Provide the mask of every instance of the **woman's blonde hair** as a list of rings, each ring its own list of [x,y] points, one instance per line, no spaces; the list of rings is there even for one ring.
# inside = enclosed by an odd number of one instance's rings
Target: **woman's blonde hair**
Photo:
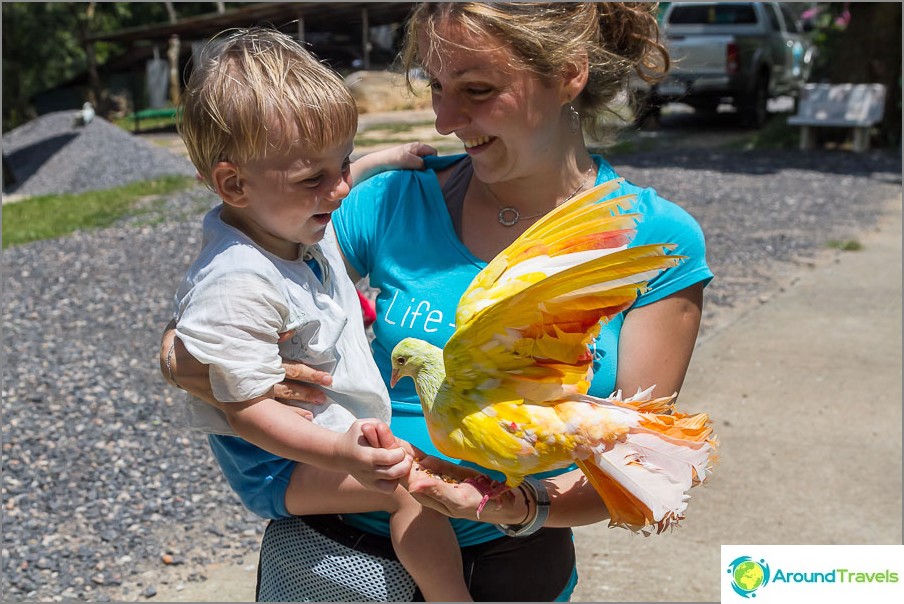
[[[410,74],[438,52],[441,45],[451,43],[440,34],[440,27],[453,25],[472,35],[492,37],[511,51],[514,69],[528,69],[547,81],[565,72],[578,56],[588,57],[589,73],[587,85],[574,103],[588,132],[600,136],[605,129],[598,118],[623,95],[630,95],[629,80],[635,76],[649,83],[662,78],[669,69],[669,55],[661,40],[656,14],[657,3],[631,2],[536,3],[530,2],[421,2],[408,20],[401,58],[402,65],[409,76],[409,86],[413,86]],[[419,37],[424,35],[427,42],[426,56],[420,55]]]
[[[356,133],[358,116],[353,97],[341,78],[328,67],[322,64],[293,38],[274,29],[254,27],[228,30],[213,38],[204,48],[183,93],[177,127],[196,169],[207,184],[212,187],[211,170],[219,161],[230,161],[239,164],[293,148],[317,152],[346,141]]]

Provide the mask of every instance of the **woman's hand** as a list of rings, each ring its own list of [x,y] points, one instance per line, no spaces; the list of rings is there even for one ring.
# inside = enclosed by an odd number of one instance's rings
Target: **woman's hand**
[[[510,490],[490,499],[477,518],[477,510],[484,496],[475,483],[487,479],[484,475],[473,469],[448,462],[439,458],[428,456],[413,464],[408,480],[408,490],[418,502],[449,517],[467,519],[498,524],[519,524],[528,514],[527,504],[518,489]]]

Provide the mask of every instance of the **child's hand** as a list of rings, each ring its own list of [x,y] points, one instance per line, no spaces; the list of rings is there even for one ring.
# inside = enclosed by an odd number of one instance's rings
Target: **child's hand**
[[[412,458],[393,436],[387,425],[376,420],[356,420],[348,430],[337,439],[334,457],[342,468],[364,486],[373,490],[390,493],[398,486],[400,480],[408,476],[412,463]]]
[[[437,150],[433,147],[424,143],[414,142],[399,145],[367,154],[362,156],[351,165],[353,186],[381,172],[394,169],[407,169],[418,170],[423,169],[424,165],[423,157],[437,154]]]
[[[424,164],[423,157],[437,154],[437,150],[433,147],[427,144],[419,142],[412,142],[403,144],[380,151],[372,153],[387,169],[414,169],[419,170],[423,168]]]

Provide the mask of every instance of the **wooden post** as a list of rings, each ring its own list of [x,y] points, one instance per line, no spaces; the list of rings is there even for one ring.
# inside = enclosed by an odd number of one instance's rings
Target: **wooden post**
[[[854,151],[859,153],[867,151],[869,148],[870,138],[869,127],[855,127],[853,134],[853,147]]]
[[[169,64],[169,74],[170,100],[173,106],[178,106],[181,96],[181,89],[179,77],[180,40],[178,35],[174,34],[169,37],[169,44],[167,53]]]
[[[363,61],[363,66],[364,70],[370,70],[370,54],[371,44],[369,38],[369,20],[368,9],[365,7],[361,9],[362,25],[362,39]]]
[[[802,124],[800,134],[800,150],[812,150],[815,146],[815,138],[816,138],[814,129],[810,126]]]

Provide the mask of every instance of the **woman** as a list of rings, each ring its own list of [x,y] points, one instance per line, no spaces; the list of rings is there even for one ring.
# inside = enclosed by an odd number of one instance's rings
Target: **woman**
[[[429,78],[438,133],[456,135],[466,147],[463,156],[425,158],[425,171],[389,171],[357,186],[333,218],[338,239],[354,278],[366,276],[379,291],[373,348],[384,379],[388,384],[390,351],[403,337],[414,336],[442,347],[452,334],[456,302],[479,269],[543,215],[589,187],[618,176],[604,159],[587,151],[583,131],[599,134],[598,119],[621,97],[634,73],[651,80],[664,74],[669,59],[659,40],[653,4],[639,3],[423,3],[411,15],[402,56],[407,73],[420,68]],[[578,469],[573,468],[530,480],[524,496],[507,498],[475,515],[482,494],[467,484],[453,485],[421,472],[413,474],[408,487],[423,503],[449,515],[460,541],[469,588],[475,600],[567,600],[577,582],[571,528],[608,519],[606,507]],[[604,397],[619,389],[629,394],[654,385],[653,396],[667,396],[681,389],[698,333],[704,287],[713,276],[706,265],[703,235],[693,217],[655,193],[626,182],[614,195],[637,194],[635,209],[643,217],[632,245],[670,242],[688,259],[657,277],[631,309],[606,324],[595,344],[594,374],[590,394]],[[388,535],[385,516],[366,514],[296,521],[335,544],[377,543],[367,555],[382,560],[377,535]],[[259,597],[270,597],[274,585],[309,571],[291,564],[280,552],[309,550],[305,539],[288,546],[289,526],[271,525],[263,543]],[[393,399],[392,433],[434,456],[440,456],[430,442],[411,380],[405,380],[390,391]],[[342,599],[342,591],[322,587],[293,587],[306,593],[277,593],[281,598]],[[285,397],[305,399],[317,392],[292,381],[285,383]],[[303,367],[288,366],[287,377],[316,382],[323,377]],[[323,580],[346,584],[354,572],[334,570]],[[192,372],[179,354],[179,376]],[[326,554],[303,552],[316,561]],[[441,466],[446,473],[457,473],[453,466]]]

